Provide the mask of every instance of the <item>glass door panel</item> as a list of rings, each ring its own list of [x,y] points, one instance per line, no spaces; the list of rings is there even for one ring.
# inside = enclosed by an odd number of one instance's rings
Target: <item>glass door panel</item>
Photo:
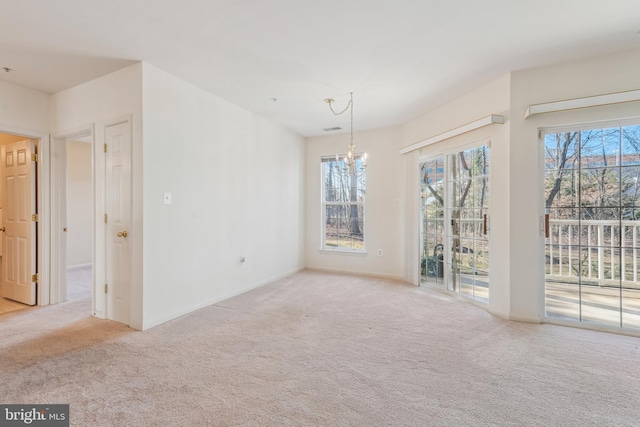
[[[489,231],[488,226],[489,204],[489,150],[487,146],[482,146],[427,161],[421,164],[422,234],[422,255],[421,274],[423,282],[435,283],[447,289],[486,303],[489,297]]]
[[[545,175],[545,307],[547,316],[621,327],[640,327],[638,284],[638,236],[640,209],[637,205],[640,156],[640,126],[630,126],[566,132],[545,135]]]
[[[420,164],[421,215],[421,282],[427,282],[444,286],[444,264],[443,260],[444,252],[444,196],[445,189],[444,158],[440,157]]]
[[[452,179],[458,189],[458,198],[454,200],[454,205],[452,211],[452,250],[455,255],[456,272],[458,276],[454,281],[459,284],[460,293],[488,304],[489,292],[489,284],[488,280],[489,268],[488,219],[489,209],[488,186],[489,166],[489,151],[487,146],[482,146],[457,153],[454,157],[452,171],[453,175]]]

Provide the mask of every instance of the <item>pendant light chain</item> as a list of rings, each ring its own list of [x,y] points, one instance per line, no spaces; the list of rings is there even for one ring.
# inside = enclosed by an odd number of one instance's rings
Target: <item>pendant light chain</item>
[[[324,100],[329,104],[329,106],[334,115],[340,115],[347,111],[348,108],[351,107],[351,118],[353,118],[353,107],[352,109],[353,101],[353,92],[350,92],[350,94],[351,98],[349,102],[343,110],[339,112],[337,112],[333,109],[332,104],[335,100],[330,98]]]
[[[349,104],[350,104],[350,121],[351,125],[350,132],[350,148],[352,152],[354,147],[353,140],[353,92],[351,92],[350,95],[351,96]]]
[[[354,127],[353,123],[354,119],[353,108],[353,92],[350,92],[350,100],[344,109],[337,113],[333,108],[332,104],[335,100],[330,98],[325,99],[325,102],[329,104],[330,109],[334,115],[340,115],[344,113],[350,108],[350,140],[349,151],[347,155],[344,159],[344,168],[343,172],[347,175],[359,176],[365,173],[367,165],[367,156],[366,152],[362,157],[360,172],[356,169],[356,156],[354,151],[355,147],[353,140]],[[336,162],[338,162],[340,156],[336,155]]]

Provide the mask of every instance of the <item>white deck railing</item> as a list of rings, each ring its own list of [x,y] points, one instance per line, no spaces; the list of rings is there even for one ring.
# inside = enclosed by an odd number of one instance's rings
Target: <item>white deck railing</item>
[[[549,220],[549,237],[546,241],[546,274],[548,278],[560,281],[566,281],[570,278],[577,280],[580,276],[583,282],[587,281],[600,285],[611,285],[638,288],[639,261],[638,256],[640,252],[638,241],[640,221],[574,220]]]

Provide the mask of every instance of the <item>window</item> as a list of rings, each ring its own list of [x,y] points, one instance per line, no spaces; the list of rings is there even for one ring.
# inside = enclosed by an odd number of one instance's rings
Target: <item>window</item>
[[[338,161],[336,157],[322,158],[322,249],[361,252],[365,252],[364,227],[365,173],[361,172],[362,155],[356,155],[355,159],[357,175],[350,175],[345,169],[345,163],[342,157]]]

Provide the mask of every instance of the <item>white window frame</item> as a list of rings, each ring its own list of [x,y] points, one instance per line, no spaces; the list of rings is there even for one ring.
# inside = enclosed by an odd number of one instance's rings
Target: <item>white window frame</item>
[[[326,163],[339,159],[338,164],[343,167],[345,154],[334,156],[325,156],[321,157],[320,177],[321,193],[321,252],[336,253],[341,253],[355,255],[366,255],[366,189],[367,185],[366,180],[366,172],[361,172],[365,175],[363,193],[364,195],[361,201],[350,202],[335,201],[327,202],[326,197],[325,172],[324,168]],[[355,248],[327,246],[326,237],[326,216],[327,206],[352,206],[353,204],[362,209],[362,248]],[[362,159],[365,153],[355,153],[355,159]]]

